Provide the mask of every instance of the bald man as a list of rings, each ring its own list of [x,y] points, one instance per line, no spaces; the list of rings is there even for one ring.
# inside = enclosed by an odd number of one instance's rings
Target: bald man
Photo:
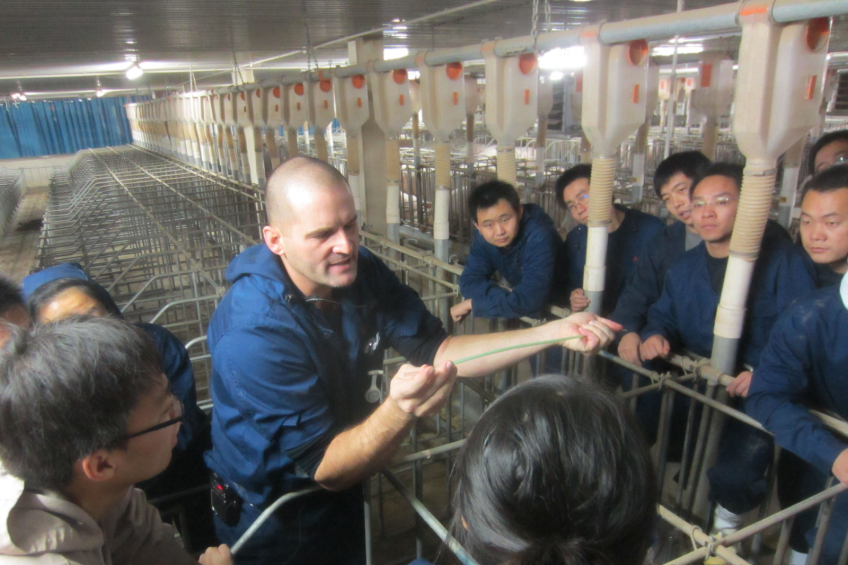
[[[269,224],[263,228],[263,242],[244,251],[229,266],[226,274],[232,285],[209,322],[208,341],[212,353],[213,445],[206,462],[214,472],[213,497],[218,535],[223,543],[233,544],[266,508],[282,495],[318,484],[324,489],[284,505],[240,552],[236,563],[365,563],[362,481],[386,465],[417,419],[437,413],[447,401],[456,377],[485,375],[542,350],[542,345],[490,356],[454,366],[452,360],[511,345],[578,336],[564,345],[579,351],[590,351],[609,343],[616,325],[586,313],[535,328],[486,336],[450,337],[412,289],[400,283],[392,271],[359,243],[359,226],[349,187],[337,170],[318,160],[300,156],[281,165],[267,181],[266,202]],[[395,349],[408,360],[389,383],[387,398],[380,400],[378,375],[387,348]]]

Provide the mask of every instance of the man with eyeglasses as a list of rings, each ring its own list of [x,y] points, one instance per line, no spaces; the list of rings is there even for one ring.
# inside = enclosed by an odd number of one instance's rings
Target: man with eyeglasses
[[[691,195],[693,224],[704,242],[685,253],[668,270],[660,299],[649,309],[647,325],[641,333],[643,342],[640,348],[642,359],[666,358],[673,350],[684,348],[708,359],[712,351],[714,322],[725,275],[742,182],[742,166],[715,162],[693,185]],[[732,396],[744,397],[750,384],[751,372],[742,370],[746,366],[756,368],[776,318],[796,298],[809,293],[816,287],[811,263],[797,247],[785,237],[763,237],[762,246],[755,265],[748,298],[745,329],[740,342],[737,362],[739,374],[726,391]],[[711,500],[717,504],[713,529],[726,533],[739,527],[744,513],[756,507],[764,498],[767,488],[765,471],[771,461],[772,443],[770,437],[735,419],[728,419],[716,464],[708,473]]]
[[[15,327],[0,356],[0,498],[0,563],[38,562],[47,565],[73,563],[81,565],[124,564],[187,564],[196,563],[175,538],[174,528],[162,523],[157,510],[146,502],[144,494],[132,485],[156,475],[168,466],[183,416],[182,404],[171,392],[154,346],[141,329],[115,319],[82,317],[37,326],[30,332]],[[209,548],[199,562],[210,565],[233,563],[227,547]]]
[[[521,204],[516,189],[510,184],[496,180],[481,184],[473,189],[468,201],[468,210],[472,213],[476,230],[460,281],[460,289],[464,300],[451,308],[452,319],[460,323],[472,310],[476,316],[487,318],[516,318],[524,316],[539,316],[544,305],[550,300],[557,268],[557,257],[562,241],[551,219],[537,204]],[[492,279],[496,272],[512,286],[511,290],[505,289]]]
[[[810,174],[815,175],[832,166],[844,164],[848,164],[848,130],[844,129],[830,132],[824,135],[818,139],[811,149],[808,158],[808,162],[810,170]]]
[[[631,276],[647,244],[662,232],[664,224],[659,218],[609,202],[612,208],[606,259],[606,274],[601,314],[608,314],[613,311],[627,281]],[[571,216],[579,225],[568,233],[564,244],[567,269],[566,289],[572,311],[577,312],[585,309],[590,302],[582,290],[588,232],[587,228],[591,165],[580,164],[564,172],[555,183],[556,201],[566,208]]]

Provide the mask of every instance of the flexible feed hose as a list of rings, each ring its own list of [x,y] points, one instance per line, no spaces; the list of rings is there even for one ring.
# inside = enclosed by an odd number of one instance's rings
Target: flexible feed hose
[[[606,255],[608,240],[608,233],[611,216],[611,206],[614,184],[614,178],[617,162],[617,158],[600,156],[593,159],[590,183],[588,221],[587,225],[588,229],[587,247],[583,286],[585,292],[603,293],[605,287]],[[600,313],[600,294],[593,297],[590,306],[590,311]]]
[[[439,240],[449,240],[449,207],[451,180],[450,159],[450,145],[446,142],[437,142],[435,145],[435,169],[436,185],[434,219],[433,229],[434,239]]]
[[[515,153],[515,146],[497,146],[497,178],[514,186],[517,184],[517,179]]]
[[[401,173],[400,150],[399,139],[395,138],[386,139],[387,184],[386,213],[386,222],[390,225],[394,224],[397,225],[400,221],[400,187]]]

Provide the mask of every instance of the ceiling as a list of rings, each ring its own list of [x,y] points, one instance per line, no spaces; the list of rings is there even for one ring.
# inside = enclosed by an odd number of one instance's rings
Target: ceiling
[[[143,94],[152,89],[179,88],[188,83],[191,68],[199,87],[230,84],[234,58],[243,70],[253,62],[275,59],[253,65],[257,81],[307,66],[306,46],[313,45],[315,57],[321,66],[347,62],[346,37],[384,30],[385,47],[407,47],[410,51],[468,45],[490,39],[530,34],[534,0],[485,0],[469,3],[446,0],[80,0],[4,0],[0,18],[0,96],[17,89],[18,80],[26,93],[52,93],[95,89],[98,77],[104,89],[136,89]],[[615,21],[676,11],[677,0],[549,0],[552,29],[566,29],[604,20]],[[831,49],[848,48],[848,19],[837,17]],[[705,44],[707,50],[735,50],[738,37],[712,39]],[[125,69],[137,59],[146,73],[134,82],[124,76]],[[723,0],[686,0],[687,10],[721,4]],[[545,0],[537,0],[543,32]]]

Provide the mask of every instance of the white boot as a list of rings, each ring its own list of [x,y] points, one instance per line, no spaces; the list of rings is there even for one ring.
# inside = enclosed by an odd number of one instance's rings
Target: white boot
[[[741,526],[743,522],[743,516],[735,514],[720,505],[717,505],[714,514],[713,525],[711,531],[711,535],[718,537],[725,537],[737,531]],[[721,557],[715,555],[708,558],[704,561],[705,565],[726,565],[727,562]],[[733,547],[728,549],[735,551]]]
[[[788,565],[806,565],[807,561],[808,555],[807,553],[801,553],[797,551],[790,549],[790,556],[789,560]]]

